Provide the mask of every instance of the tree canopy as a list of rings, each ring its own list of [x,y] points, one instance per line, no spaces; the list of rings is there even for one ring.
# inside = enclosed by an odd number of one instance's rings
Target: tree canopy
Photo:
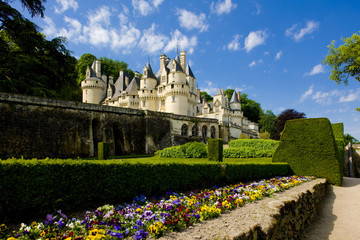
[[[298,119],[300,119],[305,118],[306,114],[304,113],[299,112],[293,109],[287,109],[280,113],[277,117],[277,121],[276,125],[278,133],[280,133],[283,131],[285,124],[287,120]]]
[[[212,102],[213,101],[213,97],[209,95],[206,91],[201,91],[200,94],[202,96],[205,98],[206,102]]]
[[[323,61],[324,64],[328,65],[332,68],[330,77],[329,78],[334,81],[338,84],[342,82],[346,85],[348,84],[348,78],[353,76],[356,80],[360,81],[360,36],[356,33],[351,36],[352,37],[346,38],[342,38],[343,44],[336,48],[335,45],[335,41],[332,41],[328,47],[329,51],[326,57]]]
[[[279,139],[279,135],[276,127],[277,119],[276,115],[270,110],[266,110],[265,113],[262,114],[259,121],[259,130],[261,133],[265,132],[269,133],[271,139]]]

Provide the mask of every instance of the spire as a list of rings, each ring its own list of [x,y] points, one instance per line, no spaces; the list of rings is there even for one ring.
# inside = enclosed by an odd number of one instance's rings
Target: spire
[[[148,78],[156,79],[156,76],[155,76],[151,67],[149,59],[148,58],[148,62],[145,67],[147,69],[146,73],[147,74],[143,77]]]
[[[195,78],[195,77],[190,67],[190,66],[189,62],[186,67],[186,75],[190,76],[194,78]]]
[[[230,103],[240,103],[239,99],[238,99],[236,91],[234,89],[234,91],[230,100]]]

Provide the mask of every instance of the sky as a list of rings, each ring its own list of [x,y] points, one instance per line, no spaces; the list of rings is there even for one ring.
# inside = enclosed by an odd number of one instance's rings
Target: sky
[[[354,0],[224,0],[198,0],[194,1],[178,0],[48,0],[45,4],[45,17],[31,17],[21,6],[18,0],[10,3],[26,17],[37,24],[49,40],[60,35],[66,37],[68,41],[66,46],[77,59],[87,52],[98,57],[105,57],[126,62],[132,70],[141,72],[148,59],[155,73],[159,70],[159,55],[164,54],[171,58],[176,58],[177,49],[186,51],[188,60],[201,90],[213,95],[218,88],[231,88],[247,94],[249,98],[259,102],[263,110],[271,110],[277,115],[288,108],[305,113],[307,118],[326,117],[333,123],[344,122],[344,131],[360,140],[360,112],[355,111],[355,107],[360,107],[360,82],[350,78],[348,86],[337,84],[329,79],[331,68],[321,63],[329,52],[327,47],[334,39],[336,47],[342,44],[341,38],[346,38],[360,31],[360,24],[355,20],[360,18],[360,1]]]

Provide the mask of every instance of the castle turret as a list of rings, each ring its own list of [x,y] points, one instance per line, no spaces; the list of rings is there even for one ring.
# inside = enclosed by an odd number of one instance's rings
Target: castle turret
[[[186,51],[181,51],[180,54],[180,64],[183,70],[185,70],[186,66]]]
[[[238,98],[238,96],[236,92],[237,91],[234,91],[230,100],[230,108],[233,110],[241,110],[240,107],[240,102]]]
[[[95,60],[92,65],[92,68],[88,67],[86,71],[86,78],[81,82],[81,86],[83,93],[83,102],[88,103],[99,104],[105,99],[107,94],[106,89],[107,89],[106,76],[102,76],[101,73],[101,63],[99,60]]]

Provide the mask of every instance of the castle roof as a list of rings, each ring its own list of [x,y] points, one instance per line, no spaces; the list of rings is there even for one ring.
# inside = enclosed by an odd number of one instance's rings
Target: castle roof
[[[167,64],[167,68],[171,69],[170,70],[170,72],[183,71],[183,70],[179,62],[175,59],[174,59]],[[174,63],[175,65],[175,70],[173,67]]]
[[[146,67],[147,71],[145,72],[148,73],[144,76],[142,77],[147,78],[157,79],[155,75],[154,74],[149,61],[148,62],[145,67]]]
[[[186,69],[186,74],[194,78],[195,78],[195,77],[191,69],[189,64],[187,64]]]
[[[223,95],[222,90],[220,89],[218,89],[214,95],[215,96],[219,95]]]
[[[126,78],[126,76],[129,80],[130,78],[129,74],[124,71],[120,71],[119,76],[119,77],[115,83],[114,85],[115,89],[114,91],[114,95],[113,95],[111,100],[115,100],[119,98],[121,94],[121,92],[125,90],[127,87]]]
[[[126,89],[127,90],[125,90],[127,94],[132,95],[138,95],[138,91],[140,88],[140,79],[138,77],[134,77],[129,84]]]
[[[234,89],[234,91],[230,100],[230,103],[240,103],[239,99],[238,99],[236,91]]]

